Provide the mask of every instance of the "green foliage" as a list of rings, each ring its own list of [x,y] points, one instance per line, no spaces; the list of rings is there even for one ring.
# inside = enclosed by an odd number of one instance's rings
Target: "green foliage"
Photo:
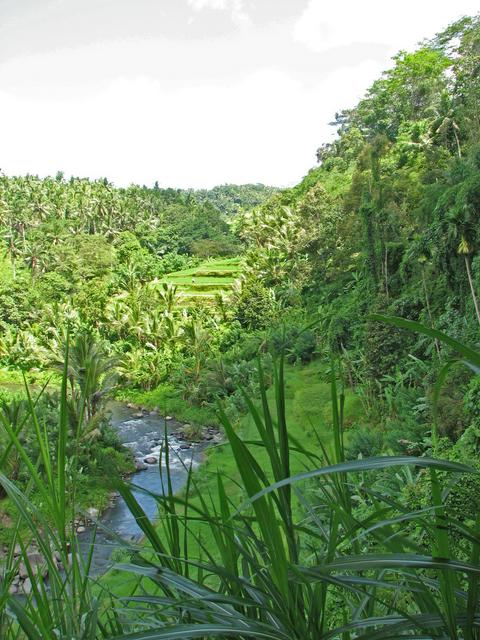
[[[344,455],[344,419],[347,407],[343,394],[338,397],[334,360],[329,374],[331,447],[326,447],[318,434],[313,433],[317,451],[298,442],[289,427],[289,393],[282,357],[276,366],[275,384],[270,399],[264,391],[266,383],[259,369],[260,409],[245,395],[255,438],[246,442],[221,410],[220,416],[227,435],[238,480],[234,480],[235,493],[227,493],[224,475],[216,473],[216,492],[207,497],[190,470],[187,488],[183,496],[174,497],[170,480],[164,495],[156,496],[162,513],[157,530],[145,515],[128,485],[116,485],[144,534],[149,545],[132,550],[117,567],[125,589],[120,598],[105,586],[94,599],[88,567],[76,555],[78,541],[68,529],[70,511],[64,496],[82,493],[81,474],[66,475],[68,445],[76,451],[83,428],[76,427],[72,441],[68,443],[67,388],[74,366],[65,362],[61,395],[56,466],[47,453],[53,450],[41,434],[32,401],[25,406],[36,431],[39,452],[30,456],[15,433],[16,410],[1,419],[13,449],[30,472],[31,479],[44,501],[40,510],[2,473],[0,482],[19,511],[21,525],[29,530],[49,568],[49,589],[44,589],[43,576],[36,573],[25,545],[21,546],[21,560],[28,568],[33,593],[19,601],[8,593],[15,572],[14,537],[2,575],[1,625],[5,639],[50,637],[60,625],[66,638],[78,636],[81,616],[83,638],[131,637],[132,627],[142,626],[142,632],[167,637],[200,637],[206,634],[307,640],[359,628],[380,638],[390,638],[393,624],[411,634],[440,634],[462,639],[476,620],[478,605],[477,580],[478,522],[470,518],[467,506],[478,500],[478,471],[456,462],[419,457],[375,457],[346,462]],[[114,447],[103,451],[100,461],[113,474],[119,455]],[[55,606],[64,587],[73,591],[67,606]],[[459,343],[457,350],[479,360],[480,355]],[[443,334],[418,325],[423,332],[443,339]],[[58,569],[52,549],[62,559],[64,570]],[[408,321],[392,318],[390,324],[409,326]],[[138,576],[130,589],[127,573]],[[0,469],[5,470],[6,456],[2,457]]]
[[[62,243],[55,246],[52,252],[52,260],[55,266],[55,272],[66,278],[71,278],[73,273],[78,280],[86,280],[94,278],[100,278],[108,273],[115,258],[111,245],[107,241],[103,236],[97,235],[76,234],[78,235],[68,237]]]
[[[50,271],[43,274],[36,281],[36,286],[39,294],[39,298],[43,300],[48,300],[52,302],[61,302],[70,296],[74,290],[74,283],[64,275],[62,275],[56,271]]]
[[[2,325],[23,326],[36,318],[35,308],[38,303],[38,294],[32,290],[31,281],[27,273],[21,271],[14,280],[0,284],[0,320]]]
[[[371,428],[360,427],[353,429],[348,438],[348,442],[346,448],[346,459],[366,458],[373,456],[381,455],[384,444],[384,440],[382,432]]]
[[[308,328],[308,318],[291,315],[289,316],[282,316],[282,325],[276,326],[267,333],[267,343],[272,352],[277,356],[283,353],[287,362],[305,364],[312,361],[318,353],[318,336],[314,328]]]
[[[465,405],[465,388],[469,381],[470,375],[468,371],[457,367],[450,372],[443,384],[437,400],[437,411],[439,426],[439,434],[447,437],[452,441],[456,441],[462,434],[469,425],[468,409]]]
[[[373,380],[380,380],[384,377],[393,374],[398,364],[399,357],[405,357],[408,351],[408,347],[412,344],[411,336],[400,330],[390,328],[373,320],[367,322],[365,326],[365,332],[364,343],[366,363],[366,374]]]
[[[171,383],[161,383],[154,389],[150,391],[142,391],[131,389],[121,391],[117,396],[120,399],[151,408],[160,408],[160,411],[166,415],[172,415],[178,420],[193,424],[207,425],[211,424],[218,425],[218,419],[214,408],[206,406],[196,406],[185,402],[181,390],[178,386]]]

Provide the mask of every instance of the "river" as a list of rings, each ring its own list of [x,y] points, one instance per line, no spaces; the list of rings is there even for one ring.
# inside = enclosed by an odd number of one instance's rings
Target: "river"
[[[164,441],[165,425],[167,429],[170,457],[170,474],[174,493],[180,491],[186,483],[187,469],[191,464],[194,468],[200,463],[205,443],[195,444],[188,448],[188,443],[181,442],[172,435],[182,424],[174,420],[167,420],[162,416],[146,414],[139,418],[138,410],[130,409],[123,404],[117,402],[113,402],[108,406],[112,414],[111,423],[116,430],[122,443],[131,449],[136,459],[142,460],[153,455],[158,460],[160,447]],[[122,498],[118,496],[113,506],[105,511],[99,521],[102,526],[97,528],[91,573],[97,574],[105,572],[113,563],[112,552],[121,545],[109,532],[119,535],[126,541],[138,541],[141,536],[141,531]],[[131,484],[155,494],[162,494],[162,477],[166,485],[166,476],[164,462],[160,468],[158,462],[132,475]],[[153,521],[157,516],[157,501],[140,490],[133,490],[134,495],[148,517]],[[85,556],[90,548],[94,529],[90,527],[85,533],[79,534],[79,544]]]

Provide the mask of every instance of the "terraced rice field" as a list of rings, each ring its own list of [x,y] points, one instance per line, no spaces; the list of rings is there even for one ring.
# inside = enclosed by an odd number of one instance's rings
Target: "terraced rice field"
[[[190,300],[209,303],[215,299],[215,295],[221,293],[228,295],[231,291],[234,282],[239,276],[241,272],[240,258],[220,258],[218,259],[209,259],[194,268],[175,272],[166,275],[161,281],[177,286],[178,292],[186,303]]]

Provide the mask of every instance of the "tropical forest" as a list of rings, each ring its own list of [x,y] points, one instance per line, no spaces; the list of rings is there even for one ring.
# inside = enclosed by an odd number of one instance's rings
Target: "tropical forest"
[[[121,186],[107,179],[0,173],[0,638],[7,640],[205,639],[340,640],[480,639],[480,127],[480,17],[460,19],[410,50],[400,51],[354,107],[332,113],[333,135],[328,143],[311,137],[313,167],[295,187],[229,183],[199,190],[139,185]]]

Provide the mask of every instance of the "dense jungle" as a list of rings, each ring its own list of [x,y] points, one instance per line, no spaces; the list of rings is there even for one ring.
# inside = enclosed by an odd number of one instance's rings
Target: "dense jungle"
[[[0,637],[6,640],[245,638],[281,640],[432,638],[480,639],[480,18],[464,17],[412,51],[400,51],[355,108],[337,112],[331,124],[337,134],[330,143],[312,140],[318,164],[293,188],[248,184],[186,190],[136,185],[120,188],[106,179],[0,175]],[[111,414],[120,407],[141,424],[155,419],[152,453],[128,445]],[[116,500],[129,512],[141,535],[127,537],[108,529],[106,518]],[[116,541],[106,569],[95,572],[96,542],[108,534]],[[154,472],[157,486],[139,487],[141,475]],[[147,493],[156,508],[147,514],[142,501]]]

